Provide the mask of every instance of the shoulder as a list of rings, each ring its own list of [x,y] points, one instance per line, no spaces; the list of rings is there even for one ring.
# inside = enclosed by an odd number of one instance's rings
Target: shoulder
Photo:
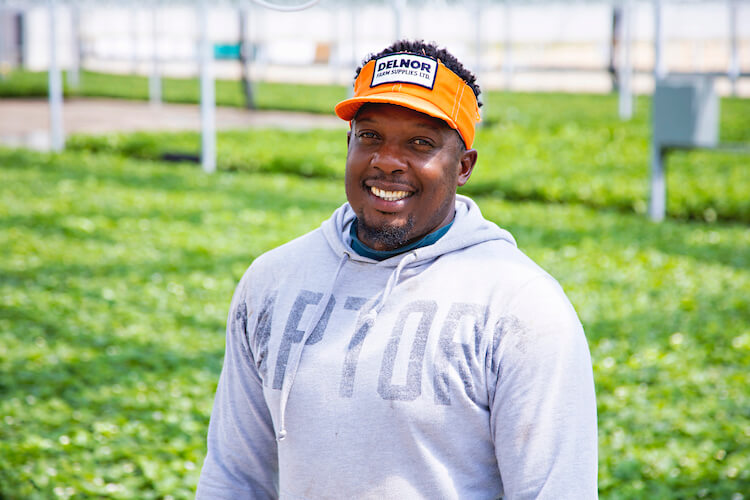
[[[266,288],[275,288],[283,277],[288,276],[301,268],[307,268],[327,257],[330,258],[331,250],[327,244],[320,228],[312,231],[268,251],[257,257],[250,265],[242,277],[239,287],[246,290],[251,289],[256,290]]]
[[[309,259],[314,258],[323,252],[328,253],[332,252],[327,244],[320,228],[318,228],[307,233],[262,254],[253,261],[250,268],[257,268],[268,269],[280,266],[287,267],[302,259]]]
[[[516,292],[533,282],[540,282],[540,286],[557,286],[556,281],[545,270],[511,242],[502,239],[486,241],[454,252],[445,256],[447,262],[457,275],[472,276],[490,285],[496,285],[506,290]]]
[[[590,367],[589,353],[582,324],[573,306],[558,281],[530,260],[530,264],[523,266],[520,271],[516,271],[498,314],[497,319],[493,322],[494,332],[493,346],[495,366],[515,367],[524,371],[541,363],[557,363],[564,359]]]
[[[527,324],[559,331],[566,329],[572,332],[581,328],[573,307],[559,282],[543,268],[514,245],[501,241],[491,241],[471,249],[476,255],[471,259],[485,263],[484,275],[489,277],[496,292],[501,291],[503,298],[502,315]]]

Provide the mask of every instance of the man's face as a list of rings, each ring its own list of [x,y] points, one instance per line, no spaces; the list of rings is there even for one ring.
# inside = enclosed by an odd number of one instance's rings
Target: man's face
[[[443,121],[410,109],[390,104],[365,104],[353,120],[349,137],[345,181],[347,198],[358,218],[358,236],[363,243],[376,250],[392,250],[414,241],[450,222],[454,215],[455,192],[457,187],[463,185],[468,181],[477,158],[476,150],[465,150],[458,134]]]

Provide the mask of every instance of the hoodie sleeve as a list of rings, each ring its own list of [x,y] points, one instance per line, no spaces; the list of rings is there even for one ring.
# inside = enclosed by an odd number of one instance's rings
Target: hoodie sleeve
[[[520,290],[495,328],[495,350],[492,357],[492,369],[496,381],[491,402],[491,429],[506,500],[535,499],[575,499],[585,500],[597,498],[597,434],[596,407],[591,359],[582,327],[572,306],[555,280],[546,275],[534,278]]]
[[[278,497],[278,469],[277,448],[271,417],[264,398],[262,384],[248,342],[248,331],[257,324],[256,312],[248,308],[244,285],[247,274],[235,291],[227,321],[225,358],[217,389],[207,437],[207,452],[197,488],[196,500],[236,500],[240,498],[266,499]]]

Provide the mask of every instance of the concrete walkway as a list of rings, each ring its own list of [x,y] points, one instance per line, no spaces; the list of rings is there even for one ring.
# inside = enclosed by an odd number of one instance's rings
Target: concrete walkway
[[[200,130],[200,113],[198,105],[182,104],[161,104],[154,107],[147,102],[111,99],[77,98],[66,100],[63,106],[63,125],[65,136],[76,133],[97,134],[112,132]],[[47,99],[0,99],[0,145],[44,150],[49,148],[49,111]],[[219,130],[261,127],[303,130],[314,128],[338,128],[345,130],[349,125],[332,114],[328,115],[294,112],[268,111],[251,111],[240,108],[216,107],[216,125]]]

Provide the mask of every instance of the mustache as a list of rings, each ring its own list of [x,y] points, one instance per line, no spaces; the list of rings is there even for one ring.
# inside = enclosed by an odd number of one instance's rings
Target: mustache
[[[416,192],[417,187],[410,182],[406,180],[400,175],[393,175],[381,174],[368,177],[363,180],[363,186],[366,182],[371,181],[398,184],[402,186],[408,187]]]

